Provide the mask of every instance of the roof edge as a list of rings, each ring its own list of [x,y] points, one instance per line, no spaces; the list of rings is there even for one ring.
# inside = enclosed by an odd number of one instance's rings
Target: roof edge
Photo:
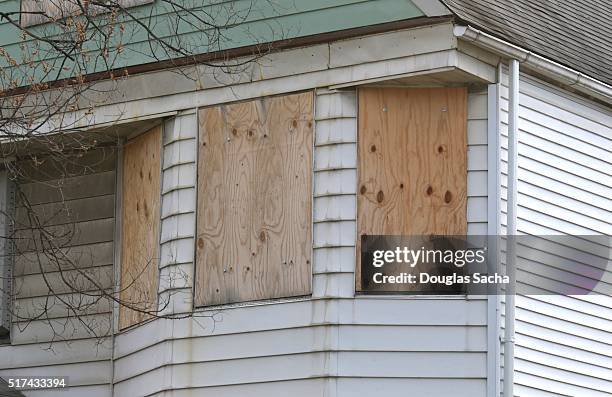
[[[395,21],[309,35],[269,42],[264,42],[246,46],[183,57],[127,66],[104,71],[91,73],[83,76],[84,81],[88,83],[110,79],[114,76],[130,76],[167,69],[192,66],[204,63],[211,63],[225,61],[248,56],[258,57],[285,50],[327,43],[364,36],[445,23],[453,21],[452,15],[426,16],[418,17]],[[25,94],[32,86],[27,85],[0,92],[0,97]],[[75,83],[74,77],[49,82],[49,89],[70,85]]]
[[[467,26],[455,25],[453,33],[458,38],[470,42],[504,57],[515,59],[529,68],[564,85],[594,97],[604,102],[609,105],[612,105],[612,86],[576,70],[565,66],[520,47],[498,38],[468,25]]]

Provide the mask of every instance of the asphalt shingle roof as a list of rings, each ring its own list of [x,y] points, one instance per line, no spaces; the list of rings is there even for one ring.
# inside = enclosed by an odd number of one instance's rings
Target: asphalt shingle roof
[[[456,16],[470,25],[561,64],[574,69],[603,82],[612,85],[612,2],[608,0],[510,0],[503,1],[487,0],[442,0]]]

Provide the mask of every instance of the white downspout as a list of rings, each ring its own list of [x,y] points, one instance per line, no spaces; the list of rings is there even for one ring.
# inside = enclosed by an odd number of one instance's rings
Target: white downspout
[[[515,334],[514,330],[515,316],[515,260],[516,244],[515,237],[517,233],[517,216],[516,212],[517,204],[517,189],[518,129],[519,93],[519,61],[512,58],[509,62],[509,102],[508,125],[508,175],[507,198],[507,249],[506,272],[510,280],[506,288],[505,301],[505,324],[504,347],[504,362],[503,393],[504,397],[513,397],[514,375],[514,340]]]
[[[500,63],[497,69],[497,82],[488,86],[487,120],[488,124],[487,128],[488,134],[487,138],[488,152],[487,181],[488,233],[488,260],[491,265],[490,270],[497,271],[500,255],[499,237],[501,233],[501,202],[500,137],[500,90],[502,79],[502,67]],[[487,392],[486,396],[500,397],[501,359],[501,347],[500,343],[502,339],[500,319],[501,308],[500,289],[496,286],[494,291],[489,291],[487,303]]]

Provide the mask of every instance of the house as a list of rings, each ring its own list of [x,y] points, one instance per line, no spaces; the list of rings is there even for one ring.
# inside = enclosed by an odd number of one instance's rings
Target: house
[[[227,24],[217,52],[173,61],[160,54],[153,63],[141,36],[130,37],[120,62],[125,78],[114,80],[95,68],[92,90],[109,93],[95,107],[65,108],[59,113],[88,147],[75,158],[26,155],[37,147],[23,146],[4,160],[0,186],[3,236],[17,236],[3,241],[2,272],[0,378],[67,377],[67,389],[20,389],[24,396],[98,397],[277,396],[499,396],[511,389],[514,396],[609,396],[612,392],[612,296],[588,293],[586,285],[597,283],[605,290],[611,283],[610,266],[565,268],[562,261],[531,268],[536,276],[551,279],[571,273],[573,295],[370,294],[362,286],[359,247],[362,235],[448,234],[612,236],[612,11],[604,1],[366,0],[294,2],[282,0],[272,12],[268,2],[252,1],[252,13],[243,24]],[[173,17],[157,8],[176,2],[134,1],[135,12]],[[3,15],[2,48],[16,47],[20,38]],[[45,23],[35,13],[21,19],[32,30]],[[585,238],[608,264],[609,247]],[[1,15],[23,8],[17,0],[0,4]],[[220,60],[237,60],[233,69],[215,67]],[[505,261],[505,249],[490,252],[494,261]],[[19,177],[10,174],[13,164],[21,163]],[[271,50],[249,59],[264,44]],[[270,34],[272,26],[280,26],[281,38]],[[1,382],[0,395],[9,389]]]

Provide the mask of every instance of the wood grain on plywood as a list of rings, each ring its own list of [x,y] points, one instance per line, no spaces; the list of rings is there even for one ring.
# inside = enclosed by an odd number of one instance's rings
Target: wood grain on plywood
[[[467,90],[463,88],[364,88],[359,90],[358,149],[359,174],[358,189],[358,253],[361,235],[417,235],[430,234],[463,235],[467,229]],[[357,266],[357,289],[360,290],[360,266]]]
[[[161,127],[156,127],[126,143],[123,153],[122,204],[121,290],[120,298],[136,311],[121,305],[119,320],[120,330],[147,319],[147,315],[141,311],[156,310],[158,275],[158,259],[160,204],[160,179]]]
[[[313,108],[313,94],[309,92],[201,109],[199,115],[199,138],[196,273],[196,304],[201,306],[309,294],[311,289],[310,263],[311,257],[311,231]]]

